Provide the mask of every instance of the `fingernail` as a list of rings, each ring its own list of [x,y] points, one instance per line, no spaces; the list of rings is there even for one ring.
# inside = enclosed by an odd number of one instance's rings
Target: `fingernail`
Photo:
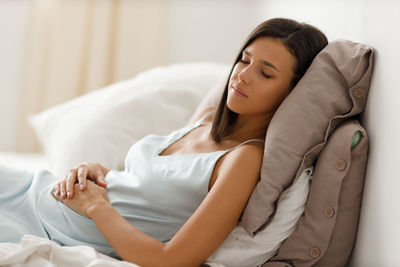
[[[83,189],[84,188],[83,184],[80,184],[80,189]]]

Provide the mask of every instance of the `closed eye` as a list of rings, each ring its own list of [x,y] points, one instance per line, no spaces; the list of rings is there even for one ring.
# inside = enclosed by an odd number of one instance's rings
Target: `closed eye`
[[[239,59],[239,61],[245,64],[249,64],[250,63],[243,60],[244,59]]]
[[[262,72],[262,75],[267,78],[270,78],[273,77]]]
[[[260,73],[266,78],[270,78],[273,76],[268,75],[263,72]],[[239,59],[239,63],[240,62],[244,64],[248,64],[251,62],[247,62],[242,59]]]

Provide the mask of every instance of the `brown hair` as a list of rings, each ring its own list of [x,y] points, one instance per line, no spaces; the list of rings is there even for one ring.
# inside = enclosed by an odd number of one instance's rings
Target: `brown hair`
[[[223,138],[231,134],[232,130],[237,118],[238,114],[230,110],[226,105],[228,90],[229,80],[235,66],[241,57],[243,50],[255,40],[260,37],[271,37],[279,39],[296,58],[296,63],[294,71],[294,75],[290,84],[292,89],[304,74],[314,58],[328,43],[326,36],[318,29],[310,25],[304,23],[300,23],[294,20],[282,18],[275,18],[263,22],[259,25],[251,32],[242,46],[235,60],[230,72],[229,77],[225,85],[225,89],[218,107],[214,121],[211,130],[210,135],[215,142],[219,142]]]

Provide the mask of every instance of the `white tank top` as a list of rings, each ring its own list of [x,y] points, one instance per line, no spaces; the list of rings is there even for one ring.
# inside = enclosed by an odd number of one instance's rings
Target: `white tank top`
[[[195,211],[207,194],[210,180],[215,164],[220,157],[232,150],[251,141],[264,141],[257,139],[250,139],[230,149],[206,153],[177,154],[160,156],[162,151],[191,131],[200,126],[207,115],[198,121],[175,131],[166,136],[154,135],[149,135],[141,139],[130,148],[125,160],[125,171],[112,170],[106,176],[107,190],[110,203],[125,219],[145,233],[163,242],[170,240],[173,236]],[[64,236],[72,235],[77,239],[79,244],[85,244],[97,248],[100,252],[114,256],[111,249],[96,227],[92,220],[83,217],[63,206],[63,213],[67,220],[53,222],[51,229],[57,228],[59,232],[67,232]],[[70,245],[70,238],[63,240],[58,236],[58,242]],[[80,231],[74,234],[73,231]]]

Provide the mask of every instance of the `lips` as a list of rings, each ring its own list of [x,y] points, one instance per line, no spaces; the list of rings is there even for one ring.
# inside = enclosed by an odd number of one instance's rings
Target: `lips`
[[[242,97],[246,97],[247,99],[247,95],[239,88],[233,85],[232,86],[232,90],[233,88],[234,93]]]

